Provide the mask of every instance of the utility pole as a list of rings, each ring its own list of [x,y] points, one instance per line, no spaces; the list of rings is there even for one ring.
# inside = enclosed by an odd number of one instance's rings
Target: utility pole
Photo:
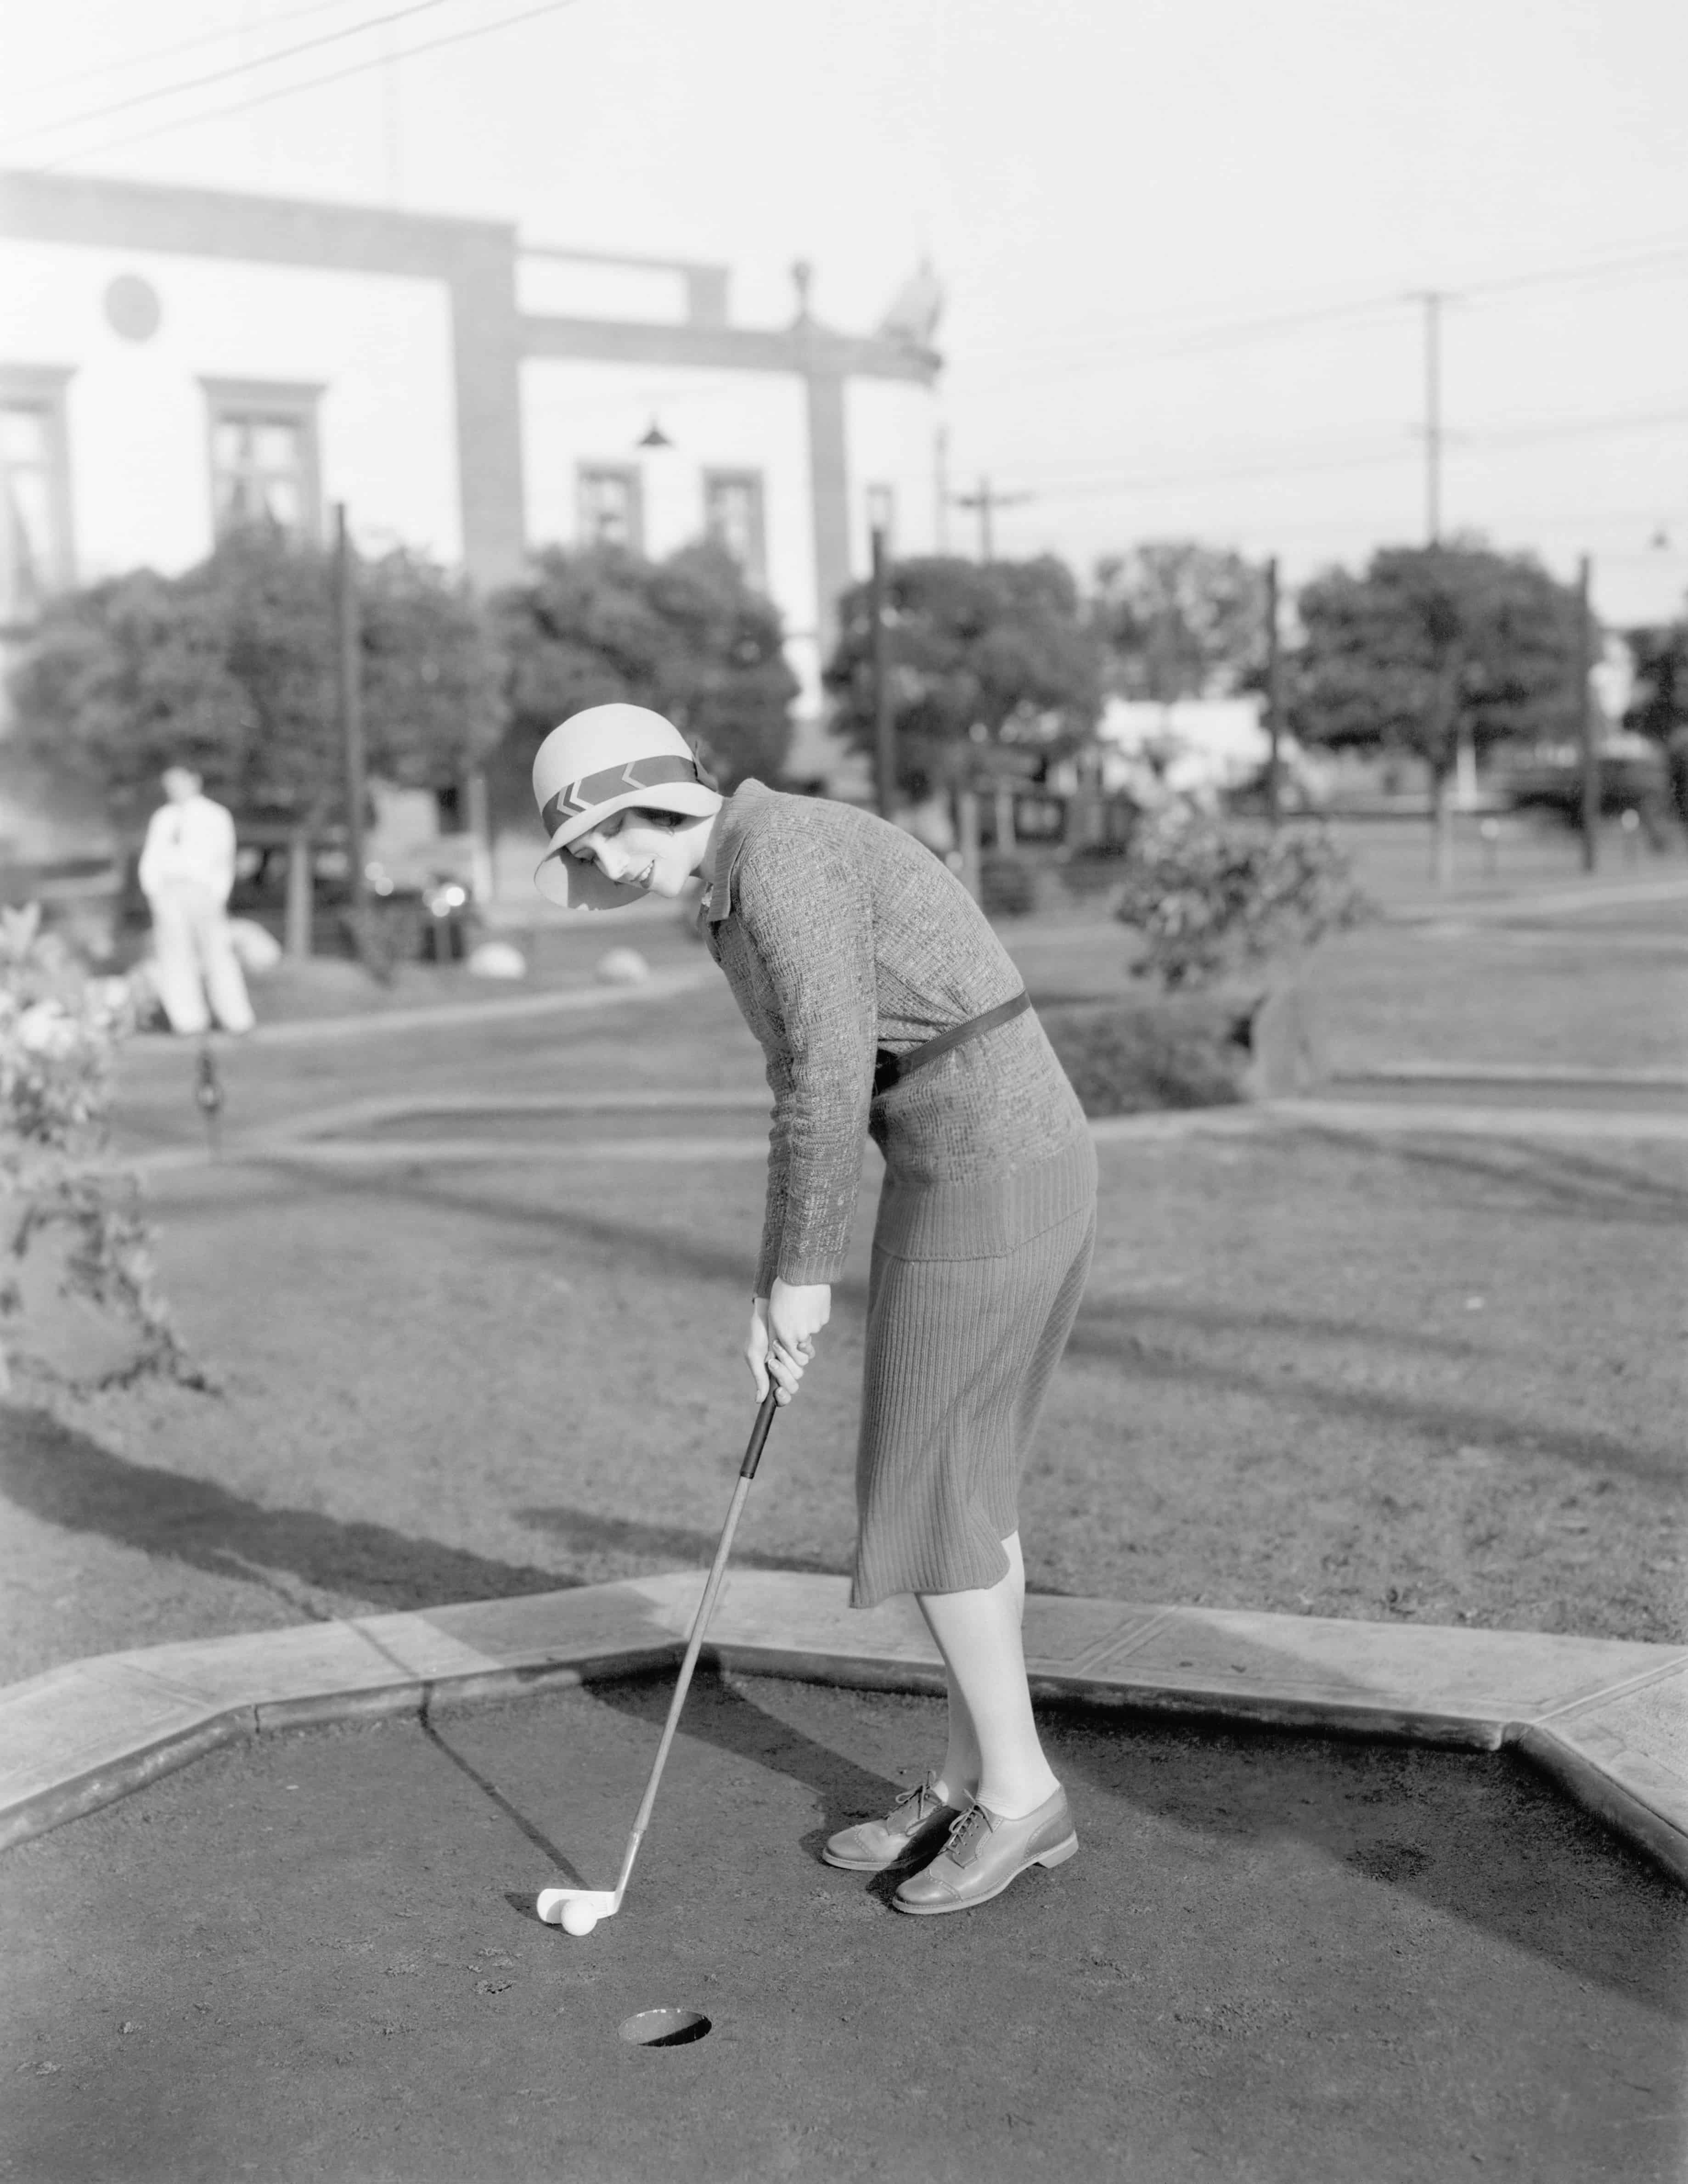
[[[948,554],[949,511],[950,499],[949,486],[949,434],[947,426],[939,426],[934,435],[935,504],[935,522],[934,542],[937,553],[941,555]]]
[[[1589,554],[1580,556],[1578,582],[1579,617],[1576,655],[1577,694],[1576,713],[1580,757],[1579,814],[1583,868],[1589,872],[1595,871],[1598,863],[1601,783],[1596,720],[1591,686],[1593,662],[1593,621],[1591,605],[1591,565]]]
[[[1444,438],[1441,395],[1441,309],[1445,296],[1441,291],[1428,290],[1417,293],[1424,312],[1424,365],[1425,522],[1427,543],[1434,548],[1441,542],[1441,470]]]
[[[335,583],[337,638],[337,690],[344,766],[346,812],[346,847],[349,905],[354,914],[362,907],[365,898],[365,865],[363,818],[366,787],[361,676],[360,634],[354,550],[350,539],[345,504],[335,506]]]
[[[1278,558],[1274,555],[1267,561],[1265,604],[1267,648],[1266,684],[1266,722],[1269,741],[1266,781],[1266,799],[1268,822],[1275,828],[1279,821],[1281,804],[1280,744],[1282,730],[1281,649],[1279,623],[1279,572]]]
[[[980,525],[980,560],[988,564],[994,560],[993,518],[996,510],[1025,503],[1035,497],[1028,492],[1013,493],[994,490],[988,476],[981,475],[975,493],[954,496],[954,505],[978,512]]]
[[[894,720],[889,644],[889,560],[885,501],[883,492],[869,488],[871,562],[872,658],[875,725],[876,798],[880,816],[888,821],[893,819],[897,787]]]
[[[1478,804],[1479,794],[1476,754],[1469,725],[1458,707],[1454,683],[1457,671],[1451,654],[1439,677],[1438,720],[1433,747],[1440,752],[1444,729],[1452,735],[1453,805],[1447,805],[1447,783],[1439,781],[1435,800],[1437,811],[1436,869],[1444,884],[1451,878],[1453,809],[1469,810]],[[1441,348],[1442,314],[1448,292],[1429,289],[1416,292],[1423,309],[1425,529],[1427,548],[1434,551],[1441,545],[1443,524],[1442,475],[1446,435],[1443,416]]]

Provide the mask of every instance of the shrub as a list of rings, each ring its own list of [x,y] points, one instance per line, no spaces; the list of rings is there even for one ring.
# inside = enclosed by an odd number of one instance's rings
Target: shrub
[[[982,905],[989,917],[1015,917],[1030,914],[1036,905],[1036,870],[1028,861],[1012,855],[999,853],[984,856],[981,861],[980,875]]]
[[[1245,1077],[1250,1064],[1249,1014],[1204,995],[1112,1004],[1060,1006],[1039,1011],[1040,1019],[1087,1114],[1099,1116],[1237,1103],[1245,1096]]]
[[[39,905],[0,909],[0,1334],[21,1315],[24,1298],[17,1270],[38,1238],[53,1230],[69,1234],[59,1288],[127,1321],[140,1340],[136,1358],[115,1379],[161,1371],[195,1386],[205,1384],[182,1352],[155,1284],[151,1233],[139,1210],[136,1178],[106,1165],[114,1056],[119,1040],[133,1028],[132,988],[122,978],[89,979],[61,941],[41,933]],[[0,1340],[0,1393],[10,1385],[8,1344]]]
[[[1123,866],[1123,884],[1114,915],[1141,935],[1143,951],[1134,969],[1171,991],[1211,984],[1258,965],[1274,954],[1310,946],[1328,931],[1351,926],[1371,914],[1371,906],[1354,883],[1350,861],[1324,833],[1222,822],[1187,808],[1162,816],[1140,831]]]

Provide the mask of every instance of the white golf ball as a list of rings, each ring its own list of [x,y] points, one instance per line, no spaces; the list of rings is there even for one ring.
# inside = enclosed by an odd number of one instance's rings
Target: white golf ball
[[[565,1931],[574,1936],[584,1936],[592,1932],[599,1921],[599,1912],[589,1903],[572,1900],[565,1905],[560,1921]]]

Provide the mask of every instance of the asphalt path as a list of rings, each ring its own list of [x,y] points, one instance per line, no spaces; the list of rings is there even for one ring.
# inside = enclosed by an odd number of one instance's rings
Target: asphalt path
[[[816,1855],[827,1830],[885,1804],[937,1746],[939,1710],[926,1700],[750,1679],[698,1685],[623,1912],[582,1940],[536,1924],[532,1894],[555,1875],[610,1882],[655,1745],[669,1686],[662,1680],[561,1692],[500,1708],[276,1736],[221,1752],[0,1860],[8,2090],[0,2118],[0,2175],[35,2184],[318,2179],[478,2184],[478,2180],[911,2180],[1133,2179],[1145,2184],[1443,2184],[1451,2177],[1678,2184],[1684,2170],[1688,1900],[1508,1757],[1201,1730],[1123,1715],[1050,1715],[1049,1747],[1075,1802],[1082,1855],[966,1916],[914,1921],[889,1908],[887,1882],[830,1870]],[[634,2046],[619,2028],[650,2008],[694,2012],[710,2029],[688,2045]]]

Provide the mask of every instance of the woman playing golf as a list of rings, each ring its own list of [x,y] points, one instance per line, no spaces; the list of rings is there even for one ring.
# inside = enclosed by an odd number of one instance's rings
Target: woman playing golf
[[[774,1102],[766,1208],[747,1355],[758,1391],[788,1402],[816,1350],[849,1245],[864,1137],[872,1136],[886,1161],[870,1274],[857,1485],[859,1529],[852,1605],[913,1592],[947,1669],[950,1732],[942,1762],[887,1816],[835,1834],[823,1852],[830,1864],[866,1872],[906,1865],[895,1908],[926,1916],[963,1909],[995,1897],[1031,1864],[1058,1865],[1078,1847],[1067,1797],[1041,1751],[1020,1641],[1024,1585],[1016,1496],[1042,1403],[1078,1307],[1094,1244],[1096,1169],[1082,1110],[1033,1014],[1011,961],[961,883],[919,843],[895,827],[847,805],[779,794],[750,780],[724,800],[672,725],[646,709],[611,704],[579,714],[551,732],[537,755],[533,782],[550,848],[537,881],[553,900],[603,907],[647,894],[677,898],[695,876],[705,885],[703,933],[764,1053]]]

